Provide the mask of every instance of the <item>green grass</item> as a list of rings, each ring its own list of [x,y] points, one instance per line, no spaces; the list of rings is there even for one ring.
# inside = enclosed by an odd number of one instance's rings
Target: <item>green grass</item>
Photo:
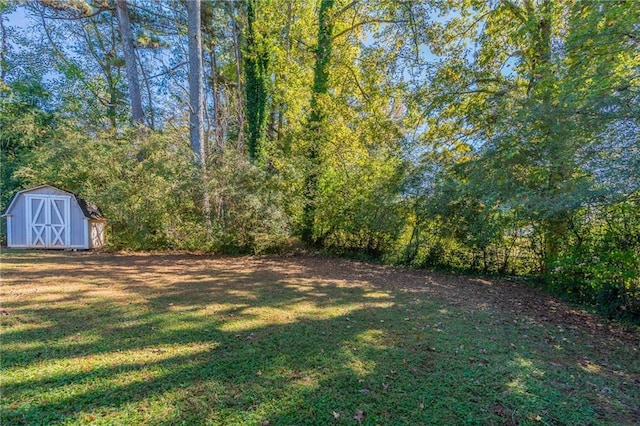
[[[549,306],[525,307],[530,289],[509,287],[491,281],[395,270],[380,266],[326,258],[241,258],[182,255],[127,255],[27,252],[2,253],[2,405],[1,424],[186,424],[254,425],[343,424],[391,425],[440,424],[640,424],[640,359],[637,330],[609,333],[606,328],[618,329],[593,317],[595,330],[575,320],[577,314],[560,304],[567,323],[545,313]],[[593,318],[582,312],[577,318]]]

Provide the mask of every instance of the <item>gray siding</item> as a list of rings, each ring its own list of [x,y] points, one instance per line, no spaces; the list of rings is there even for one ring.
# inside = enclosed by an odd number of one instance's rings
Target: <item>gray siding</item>
[[[88,224],[88,223],[74,196],[72,196],[70,207],[70,243],[72,247],[77,246],[85,248],[90,248],[85,246],[85,234]]]
[[[26,208],[25,197],[19,193],[12,208],[11,212],[8,213],[12,215],[11,222],[12,241],[13,245],[22,246],[27,245],[26,236]]]

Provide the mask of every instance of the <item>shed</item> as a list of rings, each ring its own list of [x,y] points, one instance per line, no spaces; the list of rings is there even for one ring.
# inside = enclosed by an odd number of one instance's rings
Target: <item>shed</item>
[[[3,216],[7,221],[7,247],[12,248],[73,249],[89,249],[102,247],[105,240],[104,236],[106,220],[102,215],[98,207],[71,193],[49,185],[42,185],[20,191],[15,195]]]

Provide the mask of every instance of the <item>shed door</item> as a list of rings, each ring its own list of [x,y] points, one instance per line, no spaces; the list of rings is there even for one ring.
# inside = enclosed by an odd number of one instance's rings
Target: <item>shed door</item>
[[[70,197],[66,196],[59,196],[30,194],[26,195],[27,209],[27,228],[28,242],[31,247],[42,248],[64,248],[69,246],[69,231]]]

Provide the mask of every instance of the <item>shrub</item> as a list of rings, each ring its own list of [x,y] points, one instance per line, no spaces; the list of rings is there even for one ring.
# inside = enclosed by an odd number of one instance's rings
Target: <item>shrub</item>
[[[209,168],[207,188],[209,192],[212,209],[212,224],[216,250],[229,253],[262,253],[277,250],[285,244],[290,235],[290,220],[285,212],[281,183],[277,175],[271,175],[262,168],[252,164],[234,150],[228,150],[215,158]]]
[[[28,185],[47,183],[83,196],[99,205],[108,221],[107,245],[113,249],[140,250],[157,250],[168,249],[254,253],[271,250],[282,244],[289,235],[288,219],[280,207],[282,202],[276,179],[257,167],[252,165],[231,150],[216,158],[209,168],[208,180],[204,186],[199,169],[194,166],[192,153],[182,133],[151,132],[140,134],[133,130],[122,133],[98,132],[92,135],[69,128],[59,129],[52,140],[39,146],[31,152],[28,160],[16,173]],[[213,206],[209,225],[203,207],[203,193],[207,190]]]
[[[610,317],[640,322],[640,243],[636,215],[629,215],[630,207],[626,202],[598,211],[592,209],[582,222],[582,237],[559,254],[548,274],[548,283],[553,291],[576,301],[595,305],[601,312]]]

